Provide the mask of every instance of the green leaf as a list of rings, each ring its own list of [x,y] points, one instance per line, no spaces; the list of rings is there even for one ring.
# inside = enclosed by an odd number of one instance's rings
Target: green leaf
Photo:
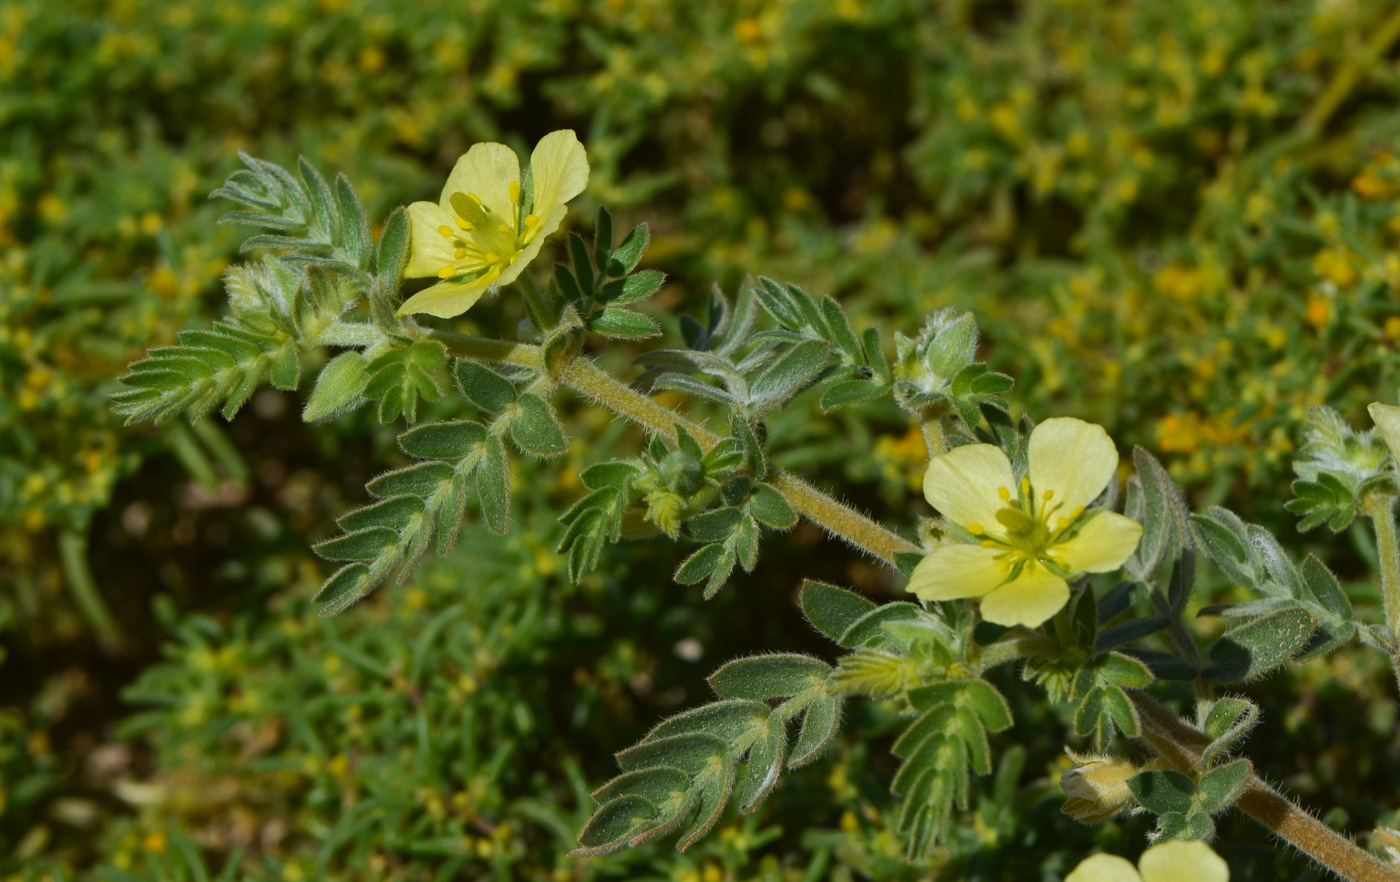
[[[606,271],[607,264],[612,252],[613,226],[612,216],[606,207],[600,205],[595,223],[594,238],[594,250],[593,255],[596,266],[602,271]]]
[[[840,638],[839,643],[848,648],[885,645],[889,642],[883,626],[888,622],[911,621],[918,619],[921,611],[917,604],[901,601],[897,601],[881,605],[867,613],[854,623],[850,627]]]
[[[361,395],[369,379],[363,356],[354,351],[348,351],[338,356],[327,364],[321,371],[303,412],[303,419],[308,422],[316,422],[342,415],[362,403]]]
[[[1136,578],[1146,581],[1159,566],[1169,565],[1194,545],[1189,510],[1183,493],[1157,459],[1140,447],[1133,449],[1137,474],[1130,483],[1128,511],[1139,510],[1134,515],[1144,526],[1144,532],[1138,548],[1125,566]]]
[[[639,272],[626,278],[621,284],[619,292],[608,300],[610,304],[618,306],[649,298],[654,295],[663,287],[665,280],[665,274],[658,270],[648,269]]]
[[[1225,810],[1236,802],[1248,784],[1252,769],[1250,762],[1244,759],[1239,759],[1211,770],[1202,776],[1199,785],[1201,806],[1207,813],[1215,814]]]
[[[342,611],[368,593],[375,580],[369,567],[362,563],[352,563],[342,568],[325,581],[312,600],[323,605],[319,615],[324,618],[332,616]]]
[[[1105,686],[1096,686],[1084,696],[1076,710],[1074,722],[1076,733],[1082,736],[1092,736],[1097,740],[1101,740],[1104,734],[1105,700]]]
[[[1128,787],[1140,804],[1155,814],[1163,814],[1175,812],[1184,814],[1189,812],[1193,806],[1196,793],[1196,784],[1187,776],[1174,770],[1143,771],[1129,780]]]
[[[674,799],[677,794],[683,794],[690,788],[691,776],[677,769],[664,767],[658,767],[626,773],[613,779],[591,795],[600,805],[627,796],[638,796],[658,806]]]
[[[517,402],[519,413],[511,424],[511,437],[523,451],[542,457],[553,457],[568,451],[568,442],[563,430],[549,405],[538,396],[531,393],[523,393]]]
[[[505,534],[509,527],[511,504],[510,476],[506,451],[503,444],[498,437],[490,436],[485,443],[485,453],[476,471],[478,491],[482,513],[490,529],[499,536]]]
[[[299,383],[300,375],[300,365],[299,352],[294,342],[289,340],[274,355],[271,366],[270,381],[275,388],[285,391],[292,391],[296,389]]]
[[[771,717],[765,722],[764,732],[753,744],[746,760],[738,766],[733,797],[743,813],[752,813],[771,791],[776,784],[783,766],[787,741],[786,728],[781,722]]]
[[[622,277],[632,272],[638,264],[650,241],[649,226],[644,223],[633,228],[613,252],[608,262],[606,270],[611,277]]]
[[[759,482],[763,481],[767,473],[767,465],[763,448],[749,423],[739,414],[735,413],[731,419],[731,435],[736,442],[744,458],[745,463],[749,466],[753,473],[754,480]]]
[[[463,395],[476,407],[488,413],[498,414],[504,411],[516,402],[516,389],[510,381],[482,365],[466,359],[458,359],[454,365],[454,373],[457,384]]]
[[[387,498],[403,496],[413,496],[424,497],[436,492],[445,484],[450,481],[455,473],[451,465],[438,461],[427,461],[380,475],[370,481],[366,486],[367,491],[372,495],[379,498]]]
[[[851,404],[878,399],[885,395],[890,390],[887,385],[867,380],[851,380],[833,384],[824,391],[820,400],[820,407],[825,411],[831,411]]]
[[[385,292],[397,292],[400,278],[408,257],[409,227],[405,210],[401,207],[396,207],[390,214],[385,222],[376,251],[375,264],[375,273],[378,283]]]
[[[393,497],[352,511],[337,519],[337,525],[346,532],[352,532],[373,527],[385,527],[395,530],[402,530],[425,512],[425,506],[423,501],[418,495]]]
[[[1130,738],[1137,738],[1140,733],[1140,721],[1135,707],[1122,688],[1115,685],[1105,687],[1103,697],[1103,710],[1123,734]]]
[[[335,183],[336,197],[341,223],[341,240],[344,248],[356,268],[363,270],[368,269],[373,243],[369,228],[368,217],[358,194],[344,174],[338,174]]]
[[[789,768],[797,768],[818,759],[834,739],[839,727],[841,703],[839,699],[829,696],[823,696],[810,703],[804,713],[798,738],[787,764]]]
[[[800,694],[824,682],[831,671],[831,667],[823,661],[808,656],[795,654],[770,654],[732,660],[712,674],[708,681],[716,694],[723,698],[764,700],[774,698],[784,698]]]
[[[677,850],[685,851],[707,833],[719,820],[728,801],[733,784],[735,771],[730,756],[726,754],[719,758],[719,767],[706,776],[702,776],[703,785],[695,802],[695,818],[689,827],[682,832],[677,844]]]
[[[832,640],[840,643],[843,635],[866,614],[876,609],[877,604],[852,591],[822,582],[806,579],[800,593],[800,604],[805,618],[819,631]]]
[[[674,576],[674,580],[682,584],[695,584],[710,577],[720,564],[727,550],[719,543],[712,543],[701,548],[687,558],[678,568]]]
[[[479,423],[468,421],[448,421],[420,425],[400,435],[398,440],[402,450],[411,456],[426,459],[454,460],[465,458],[486,441],[487,435],[485,428]]]
[[[688,733],[644,742],[615,754],[620,768],[626,772],[661,767],[676,768],[690,775],[697,775],[707,770],[712,759],[727,756],[729,749],[727,741],[711,735],[698,733]]]
[[[634,834],[646,829],[657,813],[657,807],[649,801],[638,796],[626,796],[604,804],[597,809],[579,836],[580,848],[572,851],[569,856],[579,858],[599,856],[619,849],[627,845]]]
[[[653,338],[662,335],[661,325],[651,317],[629,310],[610,307],[587,321],[587,328],[609,338],[629,340],[641,340]]]
[[[1305,559],[1301,567],[1301,574],[1308,589],[1319,605],[1339,620],[1348,621],[1353,613],[1350,601],[1336,577],[1316,556],[1309,554]]]
[[[749,503],[749,509],[759,521],[774,529],[785,530],[794,526],[798,519],[796,514],[781,493],[766,484],[758,484],[753,490]]]
[[[1203,752],[1202,763],[1208,765],[1218,756],[1228,752],[1248,734],[1259,718],[1259,708],[1253,703],[1242,698],[1226,697],[1216,701],[1206,718],[1205,733],[1212,741]]]
[[[825,366],[828,360],[830,345],[822,341],[808,340],[794,346],[781,358],[770,366],[752,382],[749,398],[763,410],[783,402],[796,393]]]
[[[592,490],[600,490],[606,488],[621,490],[626,488],[631,480],[641,474],[641,469],[634,465],[624,462],[608,462],[593,465],[586,468],[580,473],[580,479],[585,486]]]
[[[729,700],[707,704],[667,719],[652,729],[643,740],[643,743],[694,733],[709,735],[720,739],[731,746],[765,723],[772,711],[763,701],[745,700]]]
[[[1144,688],[1154,679],[1149,667],[1141,661],[1119,653],[1109,653],[1101,654],[1095,662],[1101,676],[1109,683],[1128,688]]]
[[[1253,679],[1283,664],[1304,648],[1316,627],[1317,621],[1312,614],[1301,608],[1283,610],[1261,617],[1228,632],[1213,645],[1209,654],[1212,664],[1204,672],[1204,677],[1211,682],[1226,683]]]
[[[395,529],[376,527],[355,532],[321,542],[313,546],[313,550],[324,559],[334,561],[357,561],[372,560],[399,545],[399,533]]]
[[[1011,710],[1005,699],[995,687],[981,679],[973,679],[965,682],[959,697],[978,717],[988,731],[999,732],[1011,727],[1013,720]]]
[[[1142,618],[1132,620],[1120,625],[1104,629],[1097,634],[1093,647],[1100,651],[1113,648],[1160,631],[1168,626],[1171,620],[1164,616],[1147,616]]]
[[[831,333],[828,338],[833,343],[845,354],[851,363],[858,364],[862,362],[862,351],[850,321],[841,307],[830,295],[823,297],[820,302],[822,315]]]

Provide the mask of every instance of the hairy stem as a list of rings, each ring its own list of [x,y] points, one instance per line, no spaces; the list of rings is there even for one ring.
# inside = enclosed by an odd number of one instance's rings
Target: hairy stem
[[[1379,559],[1384,612],[1387,625],[1393,635],[1400,635],[1400,546],[1397,542],[1397,533],[1393,497],[1388,494],[1374,494],[1368,498],[1363,506],[1363,510],[1372,523],[1376,539],[1376,546]]]
[[[1256,776],[1252,775],[1236,806],[1274,833],[1341,877],[1352,882],[1400,882],[1400,871],[1361,848],[1344,836],[1332,830]],[[1179,771],[1189,774],[1199,769],[1203,752],[1210,740],[1206,735],[1188,724],[1173,712],[1142,692],[1129,691],[1142,725],[1142,737],[1159,755]]]
[[[452,355],[505,364],[511,364],[539,371],[543,370],[543,359],[540,347],[528,344],[497,340],[447,332],[433,331],[432,337],[445,345]]]

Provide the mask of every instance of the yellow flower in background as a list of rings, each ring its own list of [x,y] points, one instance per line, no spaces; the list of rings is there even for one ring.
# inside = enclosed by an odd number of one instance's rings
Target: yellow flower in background
[[[414,202],[407,209],[410,226],[410,257],[405,275],[409,278],[439,277],[443,281],[411,297],[397,310],[399,315],[422,313],[448,318],[464,313],[494,286],[504,285],[516,279],[564,219],[569,201],[585,189],[590,171],[585,150],[572,130],[559,130],[542,137],[531,156],[528,186],[523,187],[519,161],[513,149],[498,143],[478,143],[459,159],[448,179],[438,203]]]
[[[927,501],[946,518],[981,540],[976,544],[949,544],[938,547],[917,565],[907,589],[927,601],[980,598],[983,619],[999,625],[1037,627],[1064,607],[1070,595],[1067,579],[1075,573],[1117,570],[1136,548],[1143,532],[1140,524],[1122,515],[1100,509],[1086,510],[1112,479],[1119,461],[1115,446],[1102,427],[1072,418],[1054,418],[1037,425],[1029,438],[1028,475],[1017,484],[1007,455],[991,444],[959,446],[931,460],[923,485]]]
[[[1136,868],[1127,859],[1107,854],[1097,854],[1080,863],[1066,878],[1064,882],[1229,882],[1229,872],[1227,864],[1205,844],[1198,841],[1172,841],[1153,846],[1143,853]]]

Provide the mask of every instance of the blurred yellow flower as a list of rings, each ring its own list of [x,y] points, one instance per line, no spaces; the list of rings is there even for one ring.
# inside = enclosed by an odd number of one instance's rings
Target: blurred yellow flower
[[[1108,572],[1120,567],[1138,546],[1142,525],[1118,513],[1086,508],[1099,496],[1117,470],[1119,459],[1114,444],[1102,427],[1072,418],[1054,418],[1037,425],[1029,440],[1029,472],[1017,486],[1008,457],[997,447],[987,444],[964,445],[932,459],[924,478],[926,500],[946,518],[981,540],[976,544],[953,543],[935,548],[915,569],[907,589],[927,601],[980,598],[983,619],[999,625],[1037,627],[1056,613],[1069,601],[1068,577],[1081,572]]]
[[[1229,882],[1229,872],[1227,864],[1202,841],[1172,841],[1153,846],[1143,853],[1136,868],[1129,861],[1113,855],[1097,854],[1080,863],[1066,878],[1064,882]]]
[[[567,212],[566,203],[584,190],[590,171],[585,151],[572,130],[559,130],[542,137],[532,154],[528,176],[529,186],[522,189],[519,160],[513,150],[500,143],[478,143],[459,159],[443,190],[439,204],[416,202],[408,207],[411,240],[409,262],[405,275],[410,278],[437,277],[444,280],[410,298],[398,310],[399,315],[422,313],[448,318],[464,313],[488,291],[515,280],[562,222]]]

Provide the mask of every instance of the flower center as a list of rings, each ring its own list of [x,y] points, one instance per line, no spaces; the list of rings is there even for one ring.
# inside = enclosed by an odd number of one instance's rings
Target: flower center
[[[994,515],[1003,532],[1001,536],[989,535],[982,525],[968,525],[968,530],[980,538],[982,547],[1005,550],[999,559],[1007,571],[1021,564],[1037,561],[1063,566],[1063,562],[1054,548],[1083,510],[1078,508],[1067,516],[1060,514],[1063,504],[1054,501],[1054,490],[1046,490],[1038,501],[1028,479],[1022,478],[1018,493],[1014,497],[1008,487],[997,488],[1004,505]]]
[[[532,213],[521,217],[520,206],[521,189],[519,182],[512,181],[508,188],[510,207],[505,215],[499,214],[473,193],[453,193],[449,200],[455,213],[455,229],[445,223],[437,228],[440,235],[448,239],[454,250],[454,262],[443,266],[437,274],[444,279],[467,275],[496,277],[520,255],[539,230],[540,219]]]

